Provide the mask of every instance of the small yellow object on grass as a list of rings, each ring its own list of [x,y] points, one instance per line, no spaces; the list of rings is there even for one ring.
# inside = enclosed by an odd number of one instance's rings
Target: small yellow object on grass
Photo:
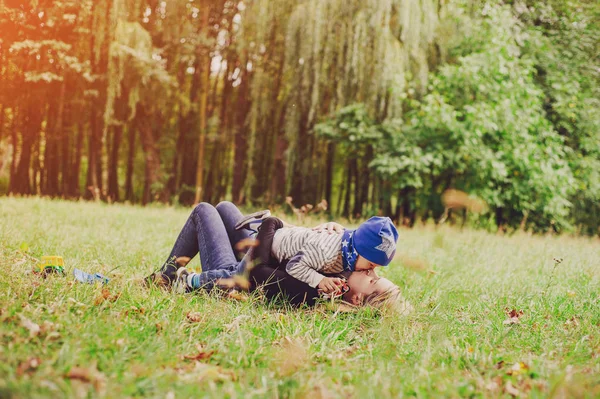
[[[52,273],[56,273],[64,275],[65,274],[64,269],[64,262],[62,256],[43,256],[40,262],[34,268],[34,273],[39,273],[45,276]]]

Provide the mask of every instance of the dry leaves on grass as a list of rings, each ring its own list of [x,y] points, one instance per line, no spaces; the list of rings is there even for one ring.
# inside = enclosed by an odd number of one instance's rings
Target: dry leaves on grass
[[[126,317],[130,315],[131,314],[141,314],[141,315],[145,314],[145,308],[132,305],[129,309],[125,310],[122,314]]]
[[[231,370],[225,369],[219,366],[217,366],[199,362],[195,362],[192,368],[187,367],[176,369],[179,375],[179,379],[186,382],[208,382],[206,381],[216,382],[235,381],[237,378],[236,374]]]
[[[298,338],[284,337],[280,342],[273,356],[273,364],[277,373],[281,376],[289,376],[308,364],[309,364],[309,357],[305,342]]]
[[[565,327],[572,327],[574,328],[579,326],[580,324],[580,323],[577,317],[574,316],[565,322]]]
[[[186,320],[191,323],[196,323],[203,322],[205,318],[205,316],[203,313],[197,312],[188,312],[186,315]]]
[[[34,371],[38,368],[41,363],[41,362],[40,358],[36,357],[32,357],[19,364],[16,371],[16,375],[20,377],[26,373],[30,373]]]
[[[207,351],[202,345],[198,344],[196,346],[198,353],[190,355],[184,355],[182,359],[186,360],[198,361],[210,359],[210,357],[216,352],[214,351]]]
[[[97,392],[102,392],[105,385],[106,379],[104,375],[97,368],[96,363],[94,363],[86,368],[77,366],[73,367],[65,374],[65,378],[72,380],[76,380],[93,385],[93,386]]]
[[[505,308],[505,313],[506,313],[508,317],[503,323],[505,325],[509,325],[520,324],[520,319],[523,315],[524,314],[522,310],[520,310]]]
[[[228,298],[240,301],[244,301],[244,302],[249,300],[249,296],[243,292],[240,292],[236,290],[233,290],[229,292],[228,291],[227,296]]]
[[[27,318],[21,315],[19,315],[19,316],[21,320],[21,326],[25,328],[29,331],[29,338],[33,338],[39,335],[41,331],[41,329],[39,325],[33,322]]]
[[[100,293],[96,298],[94,302],[94,306],[98,306],[106,301],[110,302],[114,302],[115,301],[120,297],[120,293],[115,294],[111,294],[108,288],[104,287],[103,287]]]

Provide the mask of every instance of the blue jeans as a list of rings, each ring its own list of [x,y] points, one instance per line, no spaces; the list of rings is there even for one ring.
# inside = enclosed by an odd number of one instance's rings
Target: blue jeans
[[[199,252],[202,269],[202,273],[196,274],[192,279],[193,288],[202,288],[211,289],[218,278],[229,278],[236,274],[244,273],[247,261],[242,256],[236,257],[234,250],[234,245],[241,240],[250,237],[250,232],[246,230],[235,231],[234,225],[244,216],[232,202],[220,202],[216,207],[207,203],[200,203],[193,210],[178,236],[167,261],[168,262],[175,257],[184,257],[194,258]]]

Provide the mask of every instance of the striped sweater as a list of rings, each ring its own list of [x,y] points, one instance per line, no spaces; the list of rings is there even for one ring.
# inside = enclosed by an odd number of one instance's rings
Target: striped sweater
[[[308,284],[312,287],[316,287],[324,277],[322,273],[332,274],[343,272],[343,267],[341,251],[342,233],[334,233],[320,232],[302,227],[285,227],[280,229],[275,233],[271,250],[272,255],[280,262],[288,260],[286,271],[293,277]]]

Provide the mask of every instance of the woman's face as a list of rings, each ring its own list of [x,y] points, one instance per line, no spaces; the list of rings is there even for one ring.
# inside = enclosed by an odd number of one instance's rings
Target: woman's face
[[[395,287],[395,285],[388,279],[380,277],[372,270],[367,270],[365,271],[359,271],[351,273],[347,281],[349,289],[350,290],[343,295],[344,300],[354,305],[362,305],[366,297],[376,292],[381,293],[385,292]]]

